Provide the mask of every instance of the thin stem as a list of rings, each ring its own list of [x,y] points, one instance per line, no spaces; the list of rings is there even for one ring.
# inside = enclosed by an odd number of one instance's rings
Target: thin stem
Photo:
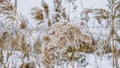
[[[72,68],[74,68],[74,47],[72,47]]]
[[[15,0],[15,13],[17,13],[17,0]]]
[[[116,64],[116,68],[120,67],[118,65],[118,60],[116,55],[115,54],[115,58],[116,62],[115,60]]]
[[[115,59],[114,61],[115,56],[115,52],[114,41],[114,18],[115,14],[113,13],[115,13],[113,7],[111,10],[111,15],[110,16],[111,20],[110,18],[111,22],[112,34],[111,38],[112,44],[112,50],[113,56],[112,54],[113,60],[113,68],[114,68],[114,63]],[[114,2],[114,0],[111,1]]]
[[[114,54],[115,56],[114,52],[115,54],[114,43],[114,19],[112,18],[111,24],[113,24],[111,26],[113,31],[112,34],[112,39],[111,37],[112,41],[112,49],[113,57],[112,55],[113,59],[113,68],[114,68]],[[110,16],[112,17],[114,16]]]
[[[29,29],[26,28],[25,30],[28,32],[34,41],[36,46],[40,46],[40,45],[37,41],[29,30]],[[19,20],[23,23],[18,14],[16,13],[12,13],[17,17],[18,17]],[[40,49],[39,47],[38,49]],[[24,24],[25,24],[25,23],[24,22]]]

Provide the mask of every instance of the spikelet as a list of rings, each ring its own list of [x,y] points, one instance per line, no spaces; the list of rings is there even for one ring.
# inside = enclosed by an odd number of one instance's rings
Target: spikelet
[[[47,19],[49,14],[49,9],[48,4],[43,1],[42,4],[42,8],[43,6],[46,16]]]
[[[34,11],[31,13],[34,19],[40,21],[44,19],[43,15],[43,11],[40,9],[36,7],[32,9]]]

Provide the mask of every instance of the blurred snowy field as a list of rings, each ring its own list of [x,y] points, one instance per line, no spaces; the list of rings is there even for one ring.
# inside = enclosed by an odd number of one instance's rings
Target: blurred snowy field
[[[78,55],[77,53],[75,54],[76,56],[85,55],[85,59],[82,63],[79,61],[76,61],[74,62],[75,66],[73,67],[78,68],[112,68],[112,54],[111,53],[109,54],[105,54],[98,57],[97,55],[91,54],[79,53]],[[12,54],[8,59],[7,61],[7,52],[5,51],[3,51],[4,56],[4,60],[3,58],[5,64],[7,64],[5,65],[9,67],[7,68],[20,68],[20,67],[22,63],[23,60],[26,64],[27,63],[34,62],[35,63],[35,67],[38,68],[43,68],[45,67],[41,64],[43,63],[40,63],[42,59],[41,56],[42,55],[38,55],[34,54],[28,58],[30,59],[28,62],[27,58],[26,58],[22,60],[21,56],[22,57],[23,57],[22,53],[17,51],[13,51]],[[60,59],[64,61],[60,62],[60,65],[55,64],[54,67],[57,68],[72,68],[72,63],[70,62],[65,61],[62,59]],[[4,68],[1,64],[0,67],[0,68]],[[120,59],[118,59],[118,63],[120,63]],[[82,59],[81,57],[80,61],[81,59]],[[120,65],[119,66],[120,68]]]

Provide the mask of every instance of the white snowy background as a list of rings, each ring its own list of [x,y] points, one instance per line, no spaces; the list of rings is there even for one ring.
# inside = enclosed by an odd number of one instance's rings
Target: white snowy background
[[[95,56],[97,55],[91,54],[86,54],[86,60],[87,64],[86,67],[81,65],[82,66],[77,66],[77,64],[75,61],[75,68],[112,68],[112,60],[111,56],[112,58],[111,54],[107,54],[106,56],[106,54],[100,57]],[[31,13],[30,15],[31,11],[31,8],[34,7],[41,7],[41,1],[43,0],[18,0],[17,11],[19,13],[20,13],[27,18],[28,18],[28,20],[30,24],[29,23],[29,28],[34,29],[37,25],[32,22],[36,22],[33,20],[32,21]],[[76,0],[75,5],[80,6],[76,9],[78,9],[78,12],[76,12],[76,14],[72,14],[72,11],[70,11],[70,15],[72,19],[73,16],[77,16],[77,14],[81,14],[80,13],[81,11],[86,8],[103,8],[108,9],[106,8],[107,0],[82,0],[83,4],[83,8],[82,9],[81,0]],[[101,26],[97,23],[98,24],[94,23],[97,21],[91,20],[90,23],[89,27],[91,28],[89,29],[95,36],[96,38],[98,34],[99,37],[99,35],[100,27],[104,27],[103,26]],[[19,68],[20,63],[21,64],[20,58],[16,57],[16,53],[14,54],[13,52],[13,56],[12,54],[11,58],[8,63],[13,61],[10,61],[14,59],[13,63],[15,63],[19,66],[17,67],[15,68]],[[44,0],[45,2],[49,4],[50,7],[53,7],[53,3],[52,0]],[[57,66],[55,65],[56,68],[66,68],[67,64],[63,64],[62,66]],[[105,34],[105,37],[107,33],[108,34],[107,28],[105,31],[105,28],[102,29],[102,34]],[[37,37],[36,33],[35,34],[34,30],[32,34],[35,36],[33,37]],[[68,64],[68,68],[72,68],[71,64]],[[31,55],[31,62],[32,60],[36,61],[35,60]],[[67,4],[63,4],[67,7],[69,5]],[[119,58],[118,63],[120,63],[120,59]],[[71,10],[72,10],[72,8],[68,9]],[[18,55],[21,55],[19,52]],[[12,68],[10,65],[9,68]],[[94,59],[97,58],[97,60]],[[5,51],[4,53],[6,54]],[[43,68],[42,66],[41,68]],[[95,29],[96,28],[98,29]]]

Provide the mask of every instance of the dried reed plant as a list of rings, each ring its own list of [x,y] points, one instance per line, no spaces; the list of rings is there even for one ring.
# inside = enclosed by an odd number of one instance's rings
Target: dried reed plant
[[[42,6],[42,8],[37,8],[37,7],[32,8],[32,11],[31,13],[35,21],[35,20],[40,22],[38,22],[39,25],[40,23],[46,23],[47,21],[48,27],[50,27],[52,24],[56,22],[60,22],[61,20],[66,20],[67,19],[67,15],[65,11],[65,8],[64,7],[63,8],[61,3],[62,3],[62,0],[55,0],[53,2],[54,3],[54,8],[52,9],[49,8],[49,5],[43,1],[42,2],[41,6]],[[51,10],[52,12],[55,12],[51,14]],[[42,8],[43,8],[43,9]],[[51,18],[52,17],[52,18]]]
[[[23,63],[24,63],[23,59],[27,57],[28,61],[29,60],[30,52],[30,48],[31,50],[30,46],[28,46],[26,38],[28,34],[32,37],[35,42],[36,42],[36,40],[31,33],[27,27],[26,22],[27,22],[22,15],[19,16],[16,10],[17,10],[17,3],[14,7],[8,0],[4,0],[4,4],[3,1],[1,5],[0,6],[3,8],[1,9],[0,10],[0,17],[3,17],[3,20],[0,22],[5,25],[2,25],[2,27],[0,26],[2,29],[2,31],[0,28],[0,48],[1,56],[0,55],[0,58],[2,59],[3,57],[1,57],[2,56],[3,56],[3,55],[2,51],[4,50],[7,51],[7,60],[8,60],[10,56],[11,56],[13,51],[19,51],[23,53],[24,57],[21,59]],[[38,42],[34,45],[38,45],[39,46]],[[2,60],[0,61],[2,62],[5,60]],[[5,66],[4,62],[3,65]],[[19,26],[21,27],[18,27]],[[9,67],[9,64],[8,65]]]
[[[112,43],[111,48],[113,55],[113,68],[115,67],[114,64],[114,60],[116,52],[116,49],[114,41],[115,41],[114,38],[115,40],[114,34],[115,36],[115,27],[116,29],[115,25],[120,23],[118,23],[120,16],[119,18],[120,5],[120,1],[114,0],[108,0],[108,5],[107,5],[109,10],[103,9],[88,9],[82,12],[84,13],[81,13],[85,15],[81,15],[85,17],[86,17],[86,14],[88,18],[88,16],[91,12],[92,13],[96,16],[93,17],[100,23],[103,21],[101,20],[106,20],[109,25],[110,23],[111,29],[108,37],[104,42],[100,42],[105,44],[99,46],[103,46],[107,44],[111,41]],[[117,65],[116,67],[118,67]]]
[[[42,46],[42,49],[43,59],[44,57],[43,62],[44,64],[49,67],[53,67],[54,63],[55,58],[54,60],[53,56],[54,58],[57,53],[57,56],[66,56],[69,54],[67,53],[72,53],[71,57],[72,57],[71,59],[72,63],[72,67],[74,68],[74,57],[75,51],[81,49],[79,48],[82,44],[83,41],[84,43],[90,45],[88,46],[92,45],[92,41],[91,36],[85,34],[80,31],[78,27],[68,24],[65,22],[63,23],[56,23],[51,26],[49,31],[47,35],[43,38],[44,42],[46,42],[45,45]],[[50,65],[52,66],[49,66]]]

